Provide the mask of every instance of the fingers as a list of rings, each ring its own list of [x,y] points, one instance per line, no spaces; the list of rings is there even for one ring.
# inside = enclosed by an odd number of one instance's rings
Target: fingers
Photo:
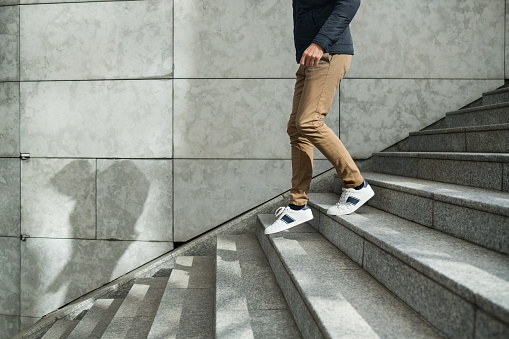
[[[323,54],[323,49],[317,45],[313,44],[307,48],[304,52],[301,58],[300,63],[301,65],[307,67],[317,66]]]

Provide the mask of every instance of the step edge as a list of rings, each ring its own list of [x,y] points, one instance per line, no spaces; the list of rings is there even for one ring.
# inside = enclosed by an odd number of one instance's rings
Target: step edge
[[[321,322],[316,309],[308,299],[306,293],[304,293],[299,283],[300,279],[294,275],[291,269],[287,266],[286,262],[282,257],[280,252],[274,242],[272,236],[266,236],[268,241],[278,257],[278,259],[281,263],[301,297],[312,316],[322,332],[327,330],[326,326]],[[387,292],[391,295],[396,298],[397,302],[404,306],[408,312],[416,315],[422,322],[421,324],[429,328],[440,336],[444,335],[410,307],[402,300],[396,296],[390,291],[386,289],[385,286],[378,281],[373,277],[359,265],[357,264],[350,258],[358,268],[354,271],[362,271],[372,278],[374,282],[385,288]],[[259,217],[258,222],[260,235],[264,237],[263,230],[262,221]],[[312,234],[317,234],[330,244],[330,241],[322,234],[318,232]],[[338,251],[343,253],[341,250],[332,244]]]
[[[310,200],[309,204],[320,211],[320,213],[332,219],[336,222],[347,228],[369,242],[387,252],[424,275],[428,278],[469,302],[479,307],[492,316],[506,324],[509,325],[509,309],[492,300],[473,291],[468,287],[457,282],[440,272],[433,269],[430,265],[409,256],[403,251],[370,233],[342,218],[337,216],[333,217],[326,215],[326,209]],[[453,238],[458,241],[463,242],[471,246],[475,246],[480,248],[484,251],[490,252],[498,256],[504,255],[493,251],[441,232],[391,214],[387,212],[379,210],[382,213],[391,215],[406,223],[412,224],[417,227],[440,233],[449,238]],[[498,314],[502,313],[508,318],[504,320]],[[439,276],[440,280],[435,279]],[[376,209],[374,207],[369,208]]]
[[[450,193],[447,190],[455,189],[460,192],[467,194],[474,191],[480,195],[491,197],[499,200],[500,196],[509,197],[505,192],[480,188],[440,182],[417,178],[398,176],[389,174],[365,172],[364,175],[368,181],[374,185],[400,192],[407,193],[441,202],[450,203],[461,207],[465,207],[480,211],[502,216],[509,217],[509,198],[507,206],[499,205],[483,201],[477,201]],[[405,180],[410,180],[423,186],[423,188],[414,188],[400,183],[388,182],[389,179],[396,179],[401,178],[401,182]],[[376,178],[376,176],[383,177],[387,177],[387,179],[381,178]]]
[[[406,158],[430,159],[443,160],[469,161],[476,162],[488,162],[509,163],[509,153],[505,153],[461,152],[374,152],[372,156],[375,157],[381,157],[385,158],[389,157]]]
[[[450,111],[446,113],[446,117],[449,116],[479,112],[495,109],[504,108],[509,108],[509,104],[508,102],[504,102],[504,103],[493,104],[489,105],[485,105],[469,108],[462,109],[453,111]]]
[[[409,133],[409,136],[436,135],[441,134],[468,133],[477,132],[508,130],[509,128],[509,123],[504,123],[500,124],[486,125],[472,126],[458,127],[438,129],[418,131]]]

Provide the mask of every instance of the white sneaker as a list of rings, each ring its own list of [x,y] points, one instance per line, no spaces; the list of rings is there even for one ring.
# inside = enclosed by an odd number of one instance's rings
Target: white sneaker
[[[364,180],[364,186],[360,189],[357,190],[353,188],[343,188],[342,194],[338,203],[328,209],[327,214],[336,216],[350,214],[354,212],[374,196],[374,192],[369,184]]]
[[[311,208],[307,205],[300,210],[292,210],[289,206],[285,207],[281,207],[276,210],[276,215],[277,219],[275,222],[265,229],[265,234],[271,234],[283,231],[313,219]]]

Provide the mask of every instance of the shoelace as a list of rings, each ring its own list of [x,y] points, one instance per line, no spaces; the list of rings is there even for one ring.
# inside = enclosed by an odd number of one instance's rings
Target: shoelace
[[[286,207],[280,207],[276,210],[275,214],[278,219],[279,217],[284,211]]]
[[[347,200],[349,195],[347,190],[344,188],[342,188],[342,193],[340,197],[339,202],[337,202],[337,206],[338,205],[345,203],[346,203]]]

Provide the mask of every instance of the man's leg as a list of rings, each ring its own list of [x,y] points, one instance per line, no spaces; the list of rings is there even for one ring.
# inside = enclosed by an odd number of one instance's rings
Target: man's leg
[[[292,146],[292,157],[294,145],[301,145],[300,139],[305,139],[319,149],[335,168],[339,176],[343,181],[346,188],[355,187],[363,183],[363,178],[355,163],[339,138],[323,121],[329,111],[341,80],[350,66],[351,55],[332,55],[324,54],[318,66],[303,68],[304,74],[304,80],[297,113],[295,126],[298,134],[294,133],[290,135]]]
[[[287,132],[290,137],[292,166],[292,178],[291,182],[292,186],[290,193],[290,203],[298,206],[302,206],[306,204],[308,200],[307,195],[312,177],[313,155],[314,148],[312,143],[307,139],[301,135],[297,128],[297,117],[299,110],[300,103],[305,82],[305,68],[300,66],[296,74],[296,81],[293,100],[292,111],[288,123]]]
[[[339,215],[352,213],[360,207],[372,197],[374,193],[370,186],[365,182],[355,163],[339,138],[323,121],[329,110],[340,82],[348,70],[352,57],[348,55],[324,55],[317,66],[304,68],[304,79],[297,112],[295,126],[298,133],[289,133],[292,140],[292,156],[294,155],[293,144],[301,146],[303,140],[310,142],[319,149],[335,168],[339,177],[343,180],[344,188],[339,202],[328,210],[328,214]],[[298,170],[301,174],[297,177],[303,178],[296,187],[292,187],[292,193],[305,190],[305,194],[299,194],[299,198],[306,201],[310,183],[312,168],[308,166],[300,166]],[[305,175],[303,173],[310,173]]]
[[[288,124],[287,132],[290,136],[291,144],[292,170],[292,186],[290,204],[286,207],[280,207],[276,212],[277,220],[265,229],[265,234],[273,234],[294,227],[314,218],[310,209],[307,205],[308,200],[307,195],[312,176],[313,146],[310,141],[300,135],[296,127],[296,119],[304,86],[305,78],[302,66],[296,73],[296,82],[294,92],[292,111]]]

